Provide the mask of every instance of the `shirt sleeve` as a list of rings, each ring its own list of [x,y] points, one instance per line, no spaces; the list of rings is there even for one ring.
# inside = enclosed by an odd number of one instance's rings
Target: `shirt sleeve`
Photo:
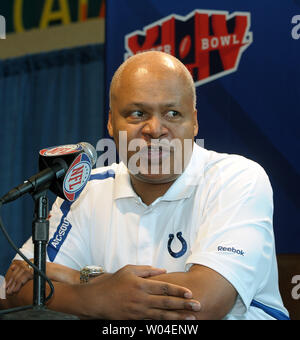
[[[47,261],[61,264],[77,270],[90,263],[89,241],[88,228],[84,228],[89,221],[85,218],[84,208],[79,207],[79,200],[72,203],[68,201],[57,198],[53,205],[49,215],[49,241],[47,245]],[[20,249],[26,257],[33,258],[34,250],[34,246],[31,237]],[[22,259],[18,254],[14,259]]]
[[[234,162],[230,165],[218,168],[217,175],[210,177],[211,185],[207,197],[206,204],[194,244],[192,245],[191,254],[187,260],[187,269],[193,264],[200,264],[209,267],[222,275],[234,286],[238,293],[238,298],[231,313],[242,314],[248,309],[255,294],[264,284],[270,272],[274,248],[274,241],[272,221],[273,211],[273,193],[268,177],[263,169],[256,163],[248,160],[242,162],[242,167],[238,162]]]

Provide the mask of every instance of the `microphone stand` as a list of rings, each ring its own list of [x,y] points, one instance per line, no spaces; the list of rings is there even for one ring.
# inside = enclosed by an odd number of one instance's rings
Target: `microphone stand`
[[[33,289],[33,306],[28,306],[13,308],[6,311],[8,312],[1,317],[2,320],[78,320],[79,318],[73,315],[63,313],[50,310],[45,306],[46,294],[46,282],[45,278],[39,275],[38,271],[34,270]],[[32,225],[32,240],[34,244],[34,263],[37,268],[44,273],[46,273],[46,248],[49,237],[48,205],[48,198],[46,194],[47,190],[44,190],[32,195],[34,200],[35,210]]]

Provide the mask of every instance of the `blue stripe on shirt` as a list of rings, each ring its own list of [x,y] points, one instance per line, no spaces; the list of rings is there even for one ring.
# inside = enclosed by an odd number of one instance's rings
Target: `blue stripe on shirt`
[[[106,171],[101,173],[95,174],[93,174],[91,175],[89,180],[102,180],[110,177],[115,178],[115,172],[111,169],[110,169]]]
[[[70,210],[71,206],[73,202],[70,202],[65,200],[62,204],[60,208],[63,214],[61,218],[61,220],[58,226],[56,231],[51,239],[48,244],[47,249],[48,256],[50,261],[53,262],[58,252],[66,238],[72,227],[71,223],[68,221],[67,216]]]
[[[278,320],[290,320],[290,318],[282,312],[281,311],[263,304],[253,299],[250,305],[251,306],[256,307],[263,310],[266,313],[274,318]]]
[[[70,231],[72,226],[67,217],[73,202],[68,202],[70,201],[65,200],[62,204],[60,208],[62,215],[61,219],[56,231],[51,239],[48,244],[47,249],[47,253],[50,261],[53,262],[55,259],[61,247]],[[102,173],[91,175],[89,180],[102,180],[110,177],[115,178],[115,172],[111,169]]]

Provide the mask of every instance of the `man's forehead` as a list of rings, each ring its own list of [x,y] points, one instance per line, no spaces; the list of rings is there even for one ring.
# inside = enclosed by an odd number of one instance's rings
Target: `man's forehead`
[[[178,80],[171,77],[159,78],[150,77],[142,77],[142,80],[138,81],[131,77],[126,80],[128,81],[121,81],[118,86],[111,94],[111,105],[117,105],[121,110],[144,109],[155,109],[153,108],[162,109],[174,109],[190,103],[193,105],[193,100],[191,96],[191,92],[186,81]]]

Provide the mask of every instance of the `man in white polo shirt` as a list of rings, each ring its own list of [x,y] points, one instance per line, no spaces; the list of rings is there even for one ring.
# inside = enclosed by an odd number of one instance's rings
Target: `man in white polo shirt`
[[[273,210],[272,191],[267,175],[258,164],[241,156],[216,153],[184,141],[192,141],[198,132],[195,90],[191,76],[184,66],[176,58],[160,52],[146,52],[128,59],[117,71],[111,83],[108,131],[115,140],[122,162],[94,170],[88,184],[76,202],[71,203],[58,198],[52,208],[50,222],[50,240],[47,248],[48,262],[69,267],[74,278],[83,267],[92,264],[101,265],[105,272],[90,281],[88,285],[72,283],[55,282],[56,293],[48,307],[88,318],[123,319],[288,319],[288,313],[283,305],[279,292],[272,219]],[[31,291],[29,280],[16,296],[10,299],[12,304],[20,302]],[[32,245],[30,240],[21,248],[25,255],[32,257]],[[179,142],[179,153],[172,147],[167,150],[163,141],[175,141]],[[141,141],[139,152],[130,146],[130,141]],[[126,142],[120,139],[120,131],[126,133]],[[169,164],[168,171],[163,171],[165,162]]]

